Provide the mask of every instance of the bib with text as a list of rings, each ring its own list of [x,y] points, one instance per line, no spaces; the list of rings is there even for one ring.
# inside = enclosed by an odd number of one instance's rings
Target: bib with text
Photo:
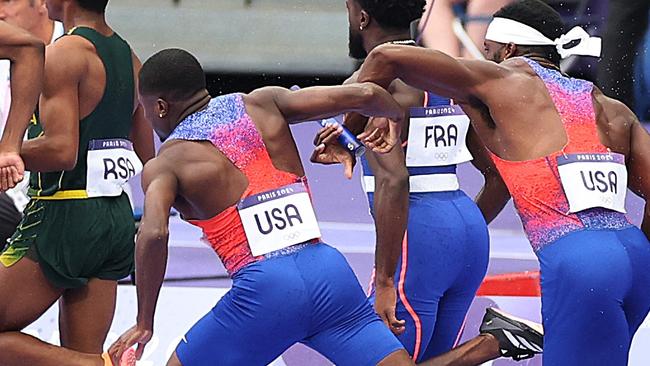
[[[625,201],[627,189],[627,173],[624,156],[617,153],[586,153],[582,154],[571,154],[557,157],[558,169],[562,185],[569,204],[569,213],[574,213],[592,208],[599,207],[625,213]]]
[[[411,108],[406,156],[406,165],[410,167],[429,166],[441,166],[457,164],[472,160],[472,156],[466,145],[466,137],[468,132],[470,121],[459,106],[455,105],[441,105],[443,106]]]
[[[129,140],[116,138],[112,139],[90,140],[87,156],[87,170],[86,189],[88,197],[110,197],[122,195],[123,187],[129,180],[142,171],[143,165],[134,151],[132,144]]]
[[[241,200],[238,206],[239,215],[253,256],[259,256],[314,239],[320,238],[321,234],[308,191],[303,183],[296,183],[270,191],[254,194]]]

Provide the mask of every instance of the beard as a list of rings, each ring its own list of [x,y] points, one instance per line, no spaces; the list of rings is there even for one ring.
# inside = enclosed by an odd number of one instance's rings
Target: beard
[[[356,32],[351,29],[349,31],[349,41],[348,45],[349,49],[349,57],[356,59],[361,60],[365,59],[368,55],[364,47],[363,42],[363,38],[360,32]]]

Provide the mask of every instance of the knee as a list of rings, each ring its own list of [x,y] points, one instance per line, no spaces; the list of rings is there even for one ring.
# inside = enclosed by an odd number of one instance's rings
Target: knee
[[[170,358],[167,364],[167,366],[182,366],[182,364],[178,358],[178,357],[175,351]]]

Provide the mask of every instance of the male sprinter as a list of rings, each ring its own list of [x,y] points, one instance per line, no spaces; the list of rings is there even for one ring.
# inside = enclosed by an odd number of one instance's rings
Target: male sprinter
[[[0,1],[0,19],[8,23],[22,28],[38,38],[48,46],[64,34],[63,23],[50,20],[46,6],[45,0],[14,0],[12,1]],[[29,201],[27,194],[29,182],[27,171],[25,177],[21,183],[4,193],[0,193],[0,242],[3,246],[15,231],[22,217],[22,213]],[[2,130],[5,124],[11,101],[10,62],[3,59],[0,63],[0,130]]]
[[[44,45],[38,38],[21,29],[0,20],[0,59],[8,59],[11,63],[11,80],[13,87],[11,92],[13,101],[8,112],[7,121],[0,140],[0,192],[13,187],[23,179],[24,169],[24,164],[19,154],[25,132],[41,91],[43,81]]]
[[[137,325],[122,336],[110,349],[114,361],[131,345],[139,343],[139,355],[152,335],[155,306],[162,282],[167,258],[168,212],[173,205],[185,220],[201,228],[233,279],[233,287],[204,318],[191,328],[167,365],[267,365],[294,343],[302,341],[339,365],[394,365],[411,364],[407,353],[373,311],[348,264],[340,253],[322,242],[302,165],[287,123],[304,121],[350,111],[390,118],[401,123],[403,111],[387,92],[371,83],[337,87],[309,88],[294,92],[276,87],[259,89],[249,94],[229,94],[212,99],[208,93],[202,68],[192,55],[180,49],[168,49],[158,53],[145,62],[140,73],[140,101],[158,136],[165,141],[157,157],[147,164],[143,177],[143,186],[146,192],[144,217],[137,237],[136,254],[138,305]],[[394,272],[397,255],[391,259]]]
[[[372,51],[360,71],[359,81],[373,81],[387,87],[396,77],[413,86],[451,97],[461,104],[488,149],[515,202],[529,239],[540,261],[542,276],[542,310],[545,335],[544,363],[550,365],[626,365],[632,337],[650,310],[650,271],[650,206],[646,204],[642,231],[630,224],[623,212],[627,187],[645,199],[650,195],[650,136],[626,106],[605,96],[589,82],[566,77],[559,70],[559,57],[574,54],[598,55],[597,42],[578,28],[564,35],[560,15],[543,2],[536,0],[520,0],[499,10],[489,28],[485,43],[487,56],[496,62],[455,59],[437,51],[394,45],[381,46]]]
[[[485,212],[491,211],[483,207],[490,203],[487,197],[501,197],[500,202],[507,203],[508,192],[489,159],[482,144],[470,127],[469,120],[457,106],[450,105],[450,100],[410,87],[396,79],[388,88],[397,102],[412,112],[410,122],[404,125],[403,133],[405,149],[395,149],[387,154],[368,153],[362,158],[365,187],[375,220],[378,246],[380,241],[389,241],[393,247],[402,247],[402,254],[394,278],[385,278],[385,274],[376,272],[373,296],[377,313],[391,326],[415,361],[425,360],[448,351],[456,345],[467,311],[486,272],[489,254],[489,239],[486,222],[494,217],[483,218],[480,208]],[[350,57],[363,60],[373,48],[385,43],[391,43],[415,45],[410,36],[410,24],[421,17],[426,4],[426,0],[346,0],[349,22],[349,45]],[[460,188],[455,173],[457,164],[472,160],[474,164],[485,176],[485,187],[477,199],[478,207]],[[397,319],[406,320],[404,329],[393,325]],[[390,286],[391,292],[381,287],[385,282]],[[408,217],[408,228],[404,234],[406,217]],[[399,180],[404,173],[406,180]],[[396,288],[399,296],[395,299]]]
[[[104,16],[107,0],[54,0],[46,2],[52,19],[63,20],[68,34],[48,47],[45,68],[45,81],[37,115],[29,131],[30,139],[23,144],[21,155],[32,174],[30,189],[32,200],[26,209],[23,220],[0,257],[0,291],[7,294],[0,303],[0,365],[18,365],[75,364],[61,349],[51,347],[19,331],[35,320],[57,300],[61,298],[59,322],[62,346],[85,353],[100,353],[113,318],[117,281],[129,275],[133,268],[134,234],[135,228],[131,206],[121,187],[142,167],[139,159],[146,161],[153,156],[153,135],[137,102],[136,91],[139,63],[128,44],[106,24]]]

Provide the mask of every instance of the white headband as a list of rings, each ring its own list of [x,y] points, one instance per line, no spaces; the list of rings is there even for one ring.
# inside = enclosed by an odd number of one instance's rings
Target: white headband
[[[563,59],[572,55],[581,55],[599,57],[601,53],[601,38],[597,37],[592,37],[583,29],[577,26],[570,30],[569,32],[554,40],[549,39],[540,32],[532,27],[514,20],[504,18],[496,17],[491,21],[484,39],[500,43],[513,43],[517,45],[536,46],[556,46],[558,52]]]

